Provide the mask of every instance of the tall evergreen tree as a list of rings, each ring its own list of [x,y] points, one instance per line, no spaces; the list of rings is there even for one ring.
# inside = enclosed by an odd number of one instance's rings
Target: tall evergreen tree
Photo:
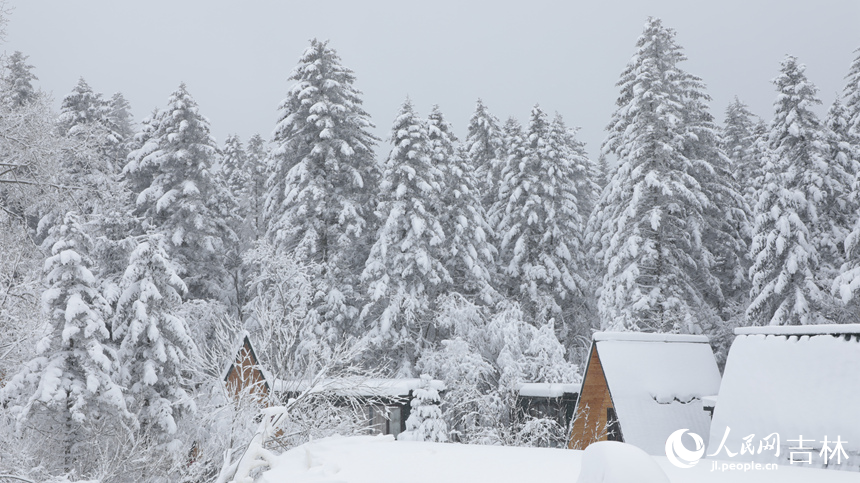
[[[241,191],[240,204],[245,206],[244,211],[247,217],[246,226],[251,241],[259,240],[265,233],[266,229],[264,217],[266,175],[266,160],[268,151],[266,143],[258,133],[249,139],[246,147],[247,169],[248,175],[245,186]]]
[[[649,18],[637,44],[637,51],[619,79],[620,94],[603,149],[618,158],[619,164],[589,220],[588,237],[602,270],[603,279],[599,308],[603,328],[683,332],[698,330],[697,322],[709,308],[708,301],[720,281],[711,273],[708,249],[704,244],[706,212],[712,203],[697,176],[713,170],[710,162],[692,149],[689,142],[699,128],[703,112],[693,102],[703,96],[701,80],[681,70],[679,64],[686,59],[675,39],[675,31],[664,27],[659,19]]]
[[[770,158],[765,166],[765,182],[755,210],[755,225],[750,257],[754,263],[749,272],[752,285],[750,295],[751,303],[746,312],[748,325],[788,325],[820,323],[829,304],[826,295],[818,288],[815,276],[821,265],[815,238],[818,233],[819,214],[833,184],[833,179],[829,176],[820,122],[811,108],[820,102],[816,96],[817,88],[808,81],[804,73],[805,67],[790,55],[781,64],[781,73],[774,81],[778,94],[775,104],[775,115],[769,135]]]
[[[577,176],[588,175],[580,171],[573,157],[569,148],[569,133],[560,118],[550,123],[545,113],[537,105],[532,111],[526,141],[520,158],[515,154],[510,157],[502,191],[507,197],[497,230],[500,241],[500,258],[502,270],[507,278],[507,294],[521,303],[532,320],[538,323],[554,318],[564,337],[572,329],[573,317],[585,297],[587,284],[583,276],[585,263],[582,247],[583,220],[578,210]]]
[[[464,142],[464,150],[473,169],[482,202],[485,210],[490,210],[496,199],[504,160],[504,149],[503,134],[497,118],[490,113],[479,98],[469,123],[467,136]]]
[[[166,108],[158,112],[156,118],[143,125],[142,137],[135,142],[142,147],[131,152],[124,173],[136,195],[136,213],[144,218],[144,229],[163,234],[170,243],[168,251],[188,287],[188,297],[193,298],[217,297],[226,301],[230,294],[225,294],[221,283],[224,275],[223,261],[220,255],[225,241],[235,237],[225,220],[229,206],[225,206],[222,188],[216,181],[211,171],[218,150],[210,132],[208,120],[199,113],[198,106],[186,89],[185,84],[181,84],[178,90],[171,94]]]
[[[749,111],[748,106],[735,97],[733,102],[726,108],[725,115],[726,116],[721,138],[721,147],[731,161],[734,178],[740,187],[749,206],[754,206],[757,199],[757,194],[761,179],[761,159],[755,156],[754,146],[757,137],[755,116]]]
[[[846,77],[847,82],[843,92],[845,100],[845,107],[847,111],[848,125],[849,132],[852,137],[852,144],[860,144],[860,47],[855,52],[856,56],[849,68],[849,72]]]
[[[27,63],[28,56],[24,55],[19,51],[15,51],[7,60],[3,77],[4,91],[6,93],[7,101],[13,109],[22,107],[34,99],[37,94],[31,82],[38,79],[32,72],[34,66]]]
[[[166,241],[161,235],[148,235],[141,239],[132,253],[123,278],[122,293],[119,299],[113,337],[120,344],[119,353],[121,364],[120,380],[127,389],[127,403],[137,414],[141,424],[166,442],[176,433],[178,418],[197,409],[187,390],[189,382],[184,374],[196,356],[196,346],[190,336],[186,322],[175,314],[186,286],[176,272],[165,249]]]
[[[437,296],[452,282],[445,265],[445,235],[439,217],[439,203],[442,193],[443,173],[432,161],[426,125],[414,112],[411,102],[407,99],[402,106],[392,128],[391,137],[393,148],[384,164],[377,211],[382,224],[367,261],[362,277],[366,284],[369,302],[362,311],[362,315],[369,325],[368,334],[370,339],[401,373],[409,373],[425,340],[435,340],[434,327],[430,322]]]
[[[837,98],[828,110],[823,129],[823,134],[826,144],[825,177],[831,181],[825,184],[827,195],[821,202],[818,214],[819,220],[816,239],[822,270],[818,277],[823,281],[822,287],[828,287],[845,261],[844,244],[846,237],[858,220],[857,210],[858,204],[852,193],[852,184],[860,166],[859,146],[852,145],[849,127],[848,113],[841,101]]]
[[[3,400],[13,399],[24,404],[12,407],[20,423],[27,422],[45,434],[46,443],[58,442],[65,471],[80,470],[79,464],[96,443],[99,425],[132,422],[131,414],[127,411],[121,388],[114,380],[117,370],[117,356],[111,346],[109,330],[105,320],[110,314],[109,306],[98,290],[97,280],[91,271],[93,263],[88,254],[92,243],[75,214],[67,213],[61,224],[52,228],[46,243],[50,245],[51,255],[45,262],[47,288],[42,294],[42,306],[48,322],[48,333],[37,345],[35,357],[23,367],[2,390]]]
[[[478,180],[475,175],[475,169],[466,157],[455,148],[456,138],[438,106],[434,106],[428,118],[428,138],[431,160],[442,173],[441,183],[440,216],[445,236],[445,265],[453,283],[451,289],[462,294],[475,297],[484,304],[492,304],[498,297],[491,283],[496,251],[490,240],[492,230],[488,224],[481,200]]]
[[[294,251],[301,261],[319,264],[322,269],[321,285],[312,312],[320,317],[327,338],[334,341],[345,335],[359,333],[355,325],[359,310],[358,278],[372,240],[374,227],[371,218],[372,196],[379,180],[373,152],[377,139],[369,132],[373,125],[362,106],[361,93],[353,86],[355,78],[351,70],[343,66],[335,50],[326,43],[313,39],[289,78],[295,82],[280,107],[282,114],[274,134],[273,147],[269,158],[265,216],[268,224],[267,237],[281,251]]]

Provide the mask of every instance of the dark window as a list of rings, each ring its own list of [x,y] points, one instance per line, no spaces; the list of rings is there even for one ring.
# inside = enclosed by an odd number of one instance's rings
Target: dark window
[[[610,441],[617,441],[621,442],[623,441],[621,436],[620,425],[615,412],[614,408],[607,408],[607,439]]]

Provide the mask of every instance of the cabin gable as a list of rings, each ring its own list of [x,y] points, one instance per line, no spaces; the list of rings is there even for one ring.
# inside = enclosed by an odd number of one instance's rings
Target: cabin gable
[[[589,445],[595,442],[609,440],[610,435],[608,430],[611,416],[615,412],[610,392],[602,366],[596,344],[592,343],[590,354],[585,376],[574,414],[574,420],[569,445],[569,449],[584,449]],[[615,441],[622,441],[619,427],[618,434],[611,435]]]

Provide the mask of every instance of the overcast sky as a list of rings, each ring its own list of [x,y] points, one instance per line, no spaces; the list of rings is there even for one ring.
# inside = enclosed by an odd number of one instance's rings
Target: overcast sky
[[[462,138],[478,96],[500,120],[512,115],[526,123],[530,108],[537,102],[548,112],[560,111],[569,125],[581,127],[580,138],[595,157],[618,95],[614,83],[631,56],[647,16],[657,16],[678,32],[677,39],[689,58],[683,68],[703,78],[713,98],[712,111],[722,122],[724,108],[736,94],[757,114],[770,120],[775,93],[771,83],[785,54],[793,54],[808,66],[807,74],[818,87],[826,108],[844,85],[844,77],[860,41],[860,0],[723,0],[540,2],[440,0],[414,1],[102,0],[13,0],[5,47],[7,54],[19,49],[29,56],[42,89],[53,94],[56,106],[81,77],[106,97],[120,90],[131,103],[137,121],[166,102],[168,96],[183,80],[212,124],[213,133],[220,144],[228,134],[237,133],[245,140],[256,132],[269,139],[278,115],[277,107],[289,88],[288,76],[311,37],[327,39],[357,76],[357,87],[364,93],[365,107],[377,125],[376,134],[385,140],[404,96],[409,95],[423,116],[437,103]]]

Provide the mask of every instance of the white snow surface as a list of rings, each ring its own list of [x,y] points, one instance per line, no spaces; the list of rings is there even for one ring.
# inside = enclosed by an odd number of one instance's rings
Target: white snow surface
[[[518,388],[520,397],[533,397],[556,398],[561,397],[565,394],[578,394],[581,388],[581,384],[553,383],[521,383]]]
[[[271,468],[262,474],[257,483],[406,483],[470,483],[481,482],[504,483],[523,483],[549,481],[560,482],[576,482],[579,476],[584,452],[576,450],[514,447],[395,441],[392,435],[336,437],[322,439],[299,446],[276,457]],[[666,474],[670,483],[736,483],[845,483],[858,481],[857,474],[842,471],[805,469],[782,466],[772,471],[711,471],[712,462],[704,459],[692,468],[677,468],[663,456],[652,458]],[[621,463],[618,450],[603,455],[614,465],[631,467],[631,463]],[[637,472],[637,478],[623,481],[656,481],[643,479]],[[731,461],[717,461],[718,465]]]
[[[669,483],[669,479],[656,461],[642,450],[632,445],[614,441],[602,441],[590,445],[582,452],[581,470],[576,483]]]
[[[336,395],[359,397],[407,397],[410,392],[420,387],[421,383],[421,378],[343,378],[339,379],[327,379],[317,382],[310,392],[318,392],[333,391]],[[282,392],[305,391],[310,385],[310,381],[294,381],[276,380],[274,387],[275,392]],[[437,391],[442,391],[446,389],[444,381],[433,379],[430,386]]]
[[[809,335],[742,335],[736,337],[730,349],[712,425],[707,454],[712,454],[718,449],[727,427],[731,429],[724,447],[738,454],[744,437],[754,434],[752,442],[756,449],[761,439],[773,433],[779,434],[782,450],[779,459],[774,459],[774,451],[754,455],[754,459],[761,462],[774,461],[784,462],[790,457],[791,447],[797,447],[800,435],[807,440],[804,445],[811,448],[813,465],[824,461],[820,453],[825,435],[830,442],[840,438],[849,457],[847,464],[854,469],[857,482],[860,478],[856,472],[860,462],[860,347],[857,336]],[[752,459],[749,454],[739,454],[732,459]]]
[[[707,440],[709,432],[710,420],[709,414],[703,410],[702,398],[719,393],[720,374],[707,338],[670,336],[665,343],[656,336],[667,337],[663,334],[638,334],[656,337],[651,339],[627,339],[613,338],[601,340],[597,332],[595,342],[621,429],[624,442],[637,446],[652,455],[664,455],[666,439],[675,431],[685,428]]]
[[[736,335],[766,334],[775,335],[807,335],[830,334],[860,334],[860,324],[818,324],[816,325],[769,326],[738,327],[733,330]]]
[[[597,332],[593,334],[593,341],[607,341],[611,340],[622,341],[670,342],[678,342],[709,343],[707,336],[701,335],[657,333],[634,332],[630,331],[618,332],[608,332]]]

